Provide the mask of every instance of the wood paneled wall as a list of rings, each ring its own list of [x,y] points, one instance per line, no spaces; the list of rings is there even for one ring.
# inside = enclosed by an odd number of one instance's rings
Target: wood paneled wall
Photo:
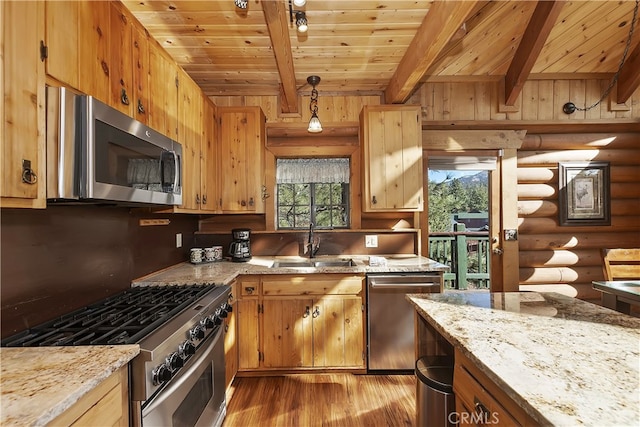
[[[640,90],[636,90],[633,96],[623,105],[618,105],[609,98],[615,97],[615,92],[596,107],[588,111],[577,111],[569,116],[562,111],[563,104],[570,102],[581,108],[592,105],[598,101],[609,85],[609,80],[593,79],[579,80],[530,80],[525,83],[522,93],[512,108],[500,105],[505,96],[501,92],[501,83],[496,81],[472,82],[445,82],[426,83],[406,102],[412,104],[422,104],[423,120],[428,121],[450,120],[455,121],[521,120],[526,121],[561,121],[566,122],[582,120],[618,120],[640,118]]]

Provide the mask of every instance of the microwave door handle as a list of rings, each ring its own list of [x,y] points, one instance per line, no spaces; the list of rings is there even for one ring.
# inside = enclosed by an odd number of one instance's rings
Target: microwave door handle
[[[174,150],[167,150],[162,153],[161,158],[162,183],[165,184],[166,182],[164,175],[165,170],[164,165],[166,160],[170,155],[173,159],[174,165],[174,177],[173,183],[172,192],[177,192],[177,187],[179,183],[179,172],[178,168],[179,166],[177,154]]]
[[[179,169],[180,166],[178,156],[176,152],[175,151],[171,151],[173,157],[174,163],[174,177],[173,192],[175,193],[179,193],[178,189],[180,184],[180,182],[179,178],[181,174],[181,172]]]

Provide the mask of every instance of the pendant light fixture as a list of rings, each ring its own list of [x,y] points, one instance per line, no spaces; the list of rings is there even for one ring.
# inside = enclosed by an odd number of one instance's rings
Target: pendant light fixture
[[[322,126],[317,114],[318,108],[317,104],[318,98],[318,92],[316,89],[316,85],[318,85],[321,80],[319,76],[314,75],[307,77],[307,81],[312,87],[310,102],[310,106],[311,116],[308,127],[308,132],[313,133],[318,133],[323,131]]]

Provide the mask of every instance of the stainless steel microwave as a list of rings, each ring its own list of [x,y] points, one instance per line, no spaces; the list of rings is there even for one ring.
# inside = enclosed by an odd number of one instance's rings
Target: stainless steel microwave
[[[47,87],[47,198],[49,202],[87,201],[92,202],[113,202],[121,204],[178,205],[182,204],[182,148],[180,144],[132,118],[90,96],[77,94],[67,88]]]

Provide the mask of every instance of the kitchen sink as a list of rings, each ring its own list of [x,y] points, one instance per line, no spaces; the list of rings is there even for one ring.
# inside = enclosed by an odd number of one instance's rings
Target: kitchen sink
[[[303,261],[290,261],[286,260],[288,261],[276,261],[272,264],[271,268],[296,268],[314,267],[313,263],[307,260]]]
[[[354,266],[355,264],[352,259],[334,259],[332,260],[322,260],[314,261],[313,263],[315,267],[345,267]]]
[[[337,267],[345,267],[354,266],[355,264],[352,259],[338,258],[330,258],[332,259],[312,260],[277,260],[272,264],[271,268],[304,268]]]

